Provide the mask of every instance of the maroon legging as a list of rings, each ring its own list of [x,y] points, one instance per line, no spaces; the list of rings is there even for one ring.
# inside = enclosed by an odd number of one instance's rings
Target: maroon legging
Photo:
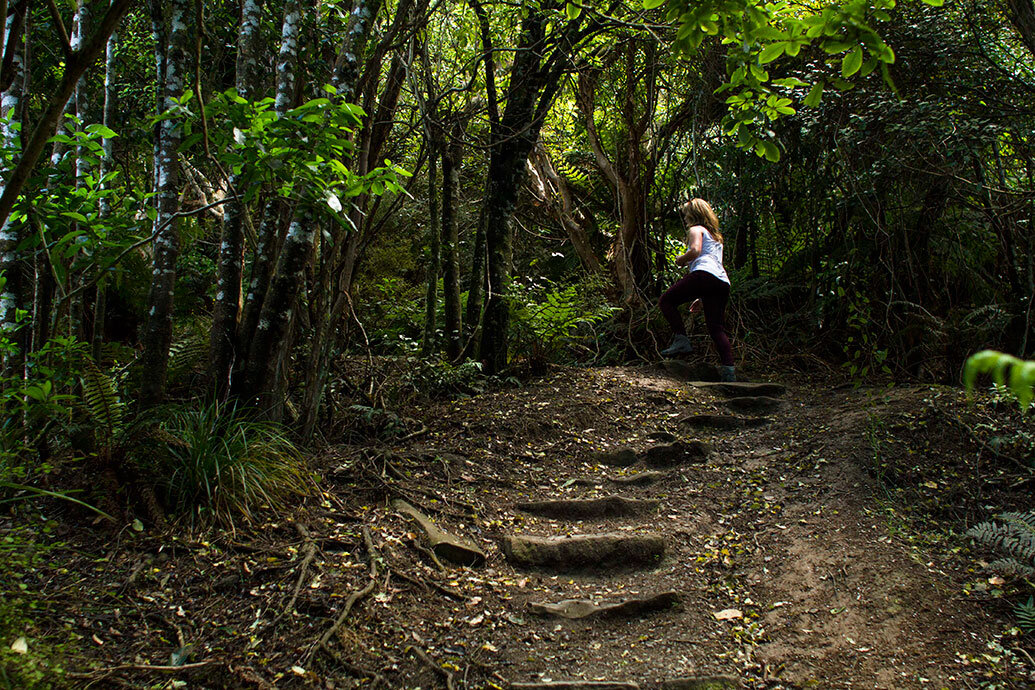
[[[729,284],[706,271],[698,270],[690,273],[672,285],[659,299],[659,307],[674,334],[686,335],[685,325],[678,311],[678,305],[698,299],[702,302],[707,329],[716,347],[722,364],[730,366],[734,364],[732,349],[723,325],[725,308],[729,298]]]

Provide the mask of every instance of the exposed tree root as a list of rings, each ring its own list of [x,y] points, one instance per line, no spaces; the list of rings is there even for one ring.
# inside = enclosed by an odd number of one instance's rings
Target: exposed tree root
[[[406,653],[411,653],[418,657],[422,662],[438,674],[444,678],[446,684],[447,690],[455,690],[454,673],[442,667],[431,659],[420,647],[410,646],[406,649]]]

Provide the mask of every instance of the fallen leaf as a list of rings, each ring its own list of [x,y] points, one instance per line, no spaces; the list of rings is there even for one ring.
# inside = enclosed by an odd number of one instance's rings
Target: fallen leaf
[[[725,620],[738,619],[743,617],[743,614],[739,609],[727,609],[717,612],[713,612],[713,616],[719,621]]]
[[[11,644],[10,649],[14,652],[20,654],[26,654],[28,651],[27,640],[23,637],[19,637]]]

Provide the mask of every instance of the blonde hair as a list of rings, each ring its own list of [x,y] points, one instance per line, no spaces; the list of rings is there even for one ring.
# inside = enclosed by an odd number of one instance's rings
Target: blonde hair
[[[696,225],[704,226],[715,241],[723,244],[723,237],[719,230],[719,222],[717,216],[708,202],[699,198],[694,198],[680,205],[679,209],[683,218],[690,228]]]

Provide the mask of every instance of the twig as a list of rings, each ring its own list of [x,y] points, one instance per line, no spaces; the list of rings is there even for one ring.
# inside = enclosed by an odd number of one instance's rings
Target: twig
[[[399,438],[397,442],[403,442],[420,436],[430,431],[430,428],[425,424],[418,430],[405,435]]]
[[[177,666],[169,665],[126,664],[109,667],[88,672],[70,672],[66,673],[69,677],[78,678],[91,678],[100,675],[107,675],[115,672],[128,670],[135,671],[175,672],[203,667],[215,663],[215,659],[210,659],[202,661],[190,663]]]
[[[388,686],[388,683],[384,676],[377,672],[356,665],[343,658],[342,655],[335,650],[326,645],[320,648],[331,657],[335,662],[341,666],[353,676],[370,678],[374,680],[371,686],[372,690],[382,685]]]
[[[304,551],[305,555],[299,570],[299,574],[291,598],[287,604],[272,622],[272,625],[276,625],[283,617],[292,611],[297,600],[310,565],[316,553],[316,545],[306,527],[299,523],[295,523],[296,529],[305,541]]]
[[[406,649],[406,653],[413,653],[423,662],[438,674],[444,677],[446,684],[448,690],[455,690],[454,678],[454,674],[450,671],[442,667],[433,661],[420,647],[410,646]]]

